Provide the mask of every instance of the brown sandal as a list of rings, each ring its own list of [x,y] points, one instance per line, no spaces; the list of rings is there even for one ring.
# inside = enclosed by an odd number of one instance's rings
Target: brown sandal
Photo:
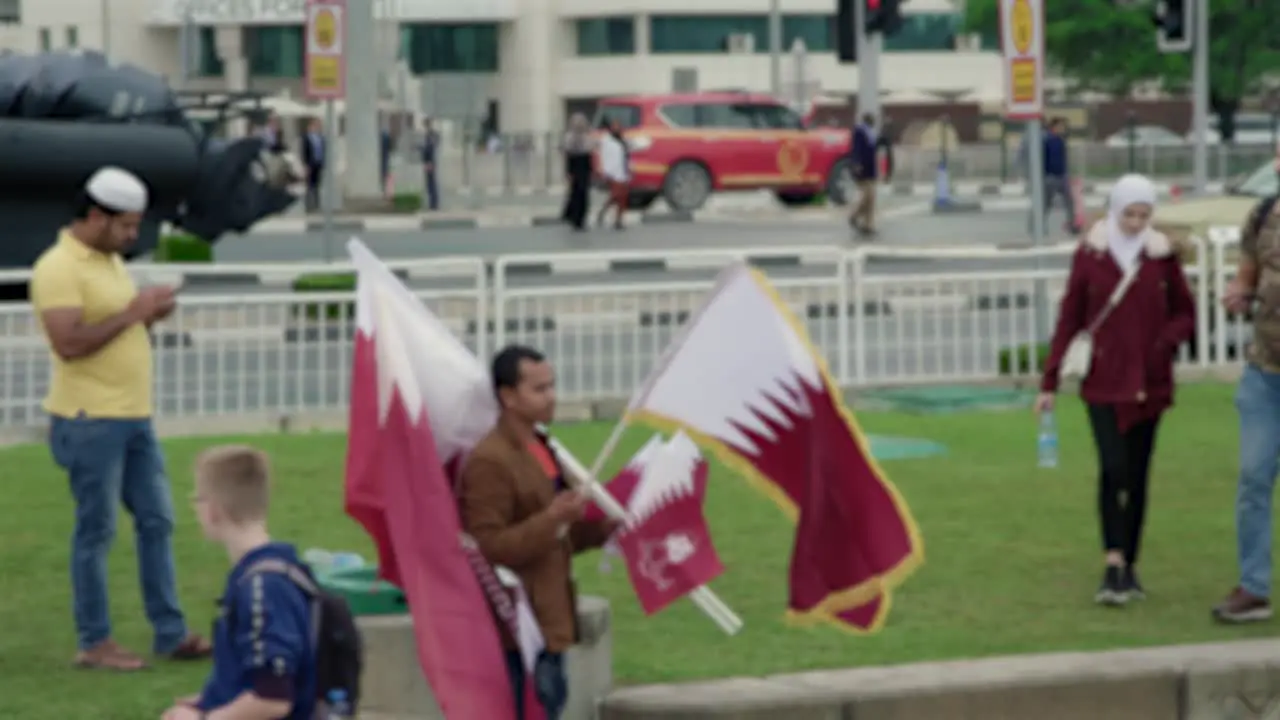
[[[112,640],[106,640],[90,649],[78,652],[74,660],[74,667],[81,669],[89,669],[108,670],[116,672],[134,672],[147,669],[148,665],[141,657],[121,647]]]
[[[212,644],[198,635],[193,634],[188,636],[173,650],[165,655],[170,659],[176,661],[189,661],[206,659],[212,655]]]

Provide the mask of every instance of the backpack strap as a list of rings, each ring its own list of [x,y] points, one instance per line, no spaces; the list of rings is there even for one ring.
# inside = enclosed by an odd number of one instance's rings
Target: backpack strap
[[[255,576],[267,573],[282,575],[288,578],[292,583],[306,594],[311,601],[310,641],[313,651],[318,653],[321,630],[322,610],[321,596],[322,592],[310,574],[299,565],[276,558],[267,558],[249,565],[238,582],[243,582]]]

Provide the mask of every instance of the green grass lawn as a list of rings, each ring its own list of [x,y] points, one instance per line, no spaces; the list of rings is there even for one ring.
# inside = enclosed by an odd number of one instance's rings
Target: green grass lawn
[[[1143,571],[1150,599],[1121,611],[1096,608],[1091,601],[1102,563],[1095,514],[1095,463],[1082,407],[1066,400],[1060,413],[1062,469],[1048,472],[1035,468],[1035,421],[1025,412],[930,416],[864,412],[861,419],[869,433],[930,438],[950,446],[949,457],[889,463],[886,468],[910,502],[925,536],[926,566],[899,591],[887,628],[875,637],[856,637],[825,629],[797,630],[784,625],[785,579],[792,530],[774,507],[721,468],[714,472],[708,503],[715,538],[729,572],[713,587],[747,622],[741,635],[729,639],[687,603],[652,618],[642,617],[621,565],[602,576],[596,555],[584,556],[577,567],[581,589],[610,597],[615,612],[615,669],[620,682],[630,683],[998,654],[1222,640],[1275,634],[1271,626],[1220,629],[1209,622],[1208,608],[1234,583],[1234,498],[1237,432],[1230,386],[1202,385],[1186,388],[1160,435]],[[70,670],[74,644],[67,571],[72,514],[66,483],[41,446],[0,451],[5,480],[0,531],[0,566],[6,591],[0,597],[0,717],[27,720],[137,720],[156,716],[174,696],[196,691],[207,667],[162,665],[142,675],[107,675]],[[272,514],[274,532],[301,545],[371,552],[362,532],[340,510],[344,446],[341,436],[318,434],[248,438],[273,455],[278,481]],[[175,541],[181,593],[194,630],[207,630],[228,562],[219,549],[204,543],[187,504],[189,469],[196,452],[217,440],[195,439],[166,442],[180,518]],[[131,647],[145,651],[151,639],[140,605],[131,541],[122,536],[110,564],[116,637]],[[607,424],[559,427],[558,435],[588,463],[609,432]],[[649,435],[636,429],[615,464]]]

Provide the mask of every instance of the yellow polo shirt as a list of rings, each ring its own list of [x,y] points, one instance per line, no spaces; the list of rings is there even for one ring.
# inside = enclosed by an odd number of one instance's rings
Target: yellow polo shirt
[[[52,370],[50,388],[43,407],[49,414],[70,418],[82,414],[93,418],[136,419],[151,417],[152,411],[152,353],[148,333],[142,323],[130,327],[94,354],[67,362],[51,351]],[[74,308],[82,310],[85,324],[95,324],[124,311],[138,291],[120,256],[97,251],[84,244],[64,229],[55,244],[43,253],[33,267],[30,295],[36,315],[47,338],[47,330],[43,326],[43,313],[48,310]]]

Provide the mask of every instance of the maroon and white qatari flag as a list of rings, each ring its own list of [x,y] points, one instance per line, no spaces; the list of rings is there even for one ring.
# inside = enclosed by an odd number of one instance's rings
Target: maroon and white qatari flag
[[[800,621],[827,621],[846,628],[875,631],[885,623],[892,591],[922,563],[924,544],[904,499],[872,458],[866,440],[806,332],[762,274],[740,263],[723,271],[709,297],[672,344],[629,406],[629,417],[685,429],[754,481],[797,523],[789,576],[789,615]]]
[[[542,646],[542,638],[522,587],[503,582],[461,528],[450,475],[475,442],[490,429],[498,414],[486,373],[473,356],[365,246],[354,239],[348,246],[358,271],[357,328],[352,374],[345,501],[347,513],[362,524],[379,549],[379,575],[404,590],[413,619],[419,662],[446,718],[515,718],[515,706],[495,614],[519,645],[528,669]],[[526,720],[542,718],[540,708],[526,696]]]
[[[677,433],[669,442],[656,435],[639,451],[605,488],[627,510],[631,520],[611,539],[611,545],[624,557],[632,584],[642,607],[648,616],[659,612],[680,598],[720,576],[725,570],[714,547],[703,509],[709,468],[694,443],[684,433]],[[603,518],[604,514],[596,505],[588,507],[588,518]]]

